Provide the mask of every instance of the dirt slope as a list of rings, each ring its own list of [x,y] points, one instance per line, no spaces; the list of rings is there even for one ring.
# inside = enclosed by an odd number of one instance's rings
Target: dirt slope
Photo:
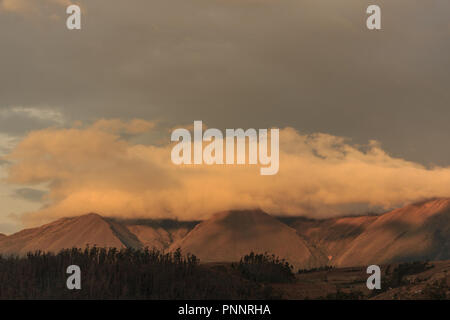
[[[170,250],[181,248],[182,252],[195,254],[204,262],[231,261],[239,261],[241,257],[253,251],[259,253],[267,252],[285,258],[297,268],[306,268],[316,265],[314,259],[304,240],[297,234],[295,230],[282,223],[273,217],[259,210],[252,211],[232,211],[219,213],[198,225],[182,239],[171,245]]]
[[[377,264],[401,261],[424,260],[442,260],[450,258],[450,199],[438,199],[434,200],[418,203],[394,210],[379,217],[373,222],[358,236],[350,243],[341,256],[336,257],[336,265],[341,266]]]
[[[42,250],[43,251],[58,251],[64,248],[80,247],[82,248],[89,244],[91,246],[96,245],[99,247],[114,247],[121,248],[129,246],[132,247],[140,247],[141,245],[137,238],[125,228],[119,224],[109,221],[96,214],[89,214],[73,218],[64,218],[37,228],[26,229],[4,238],[0,239],[0,253],[7,254],[25,254],[30,251]]]

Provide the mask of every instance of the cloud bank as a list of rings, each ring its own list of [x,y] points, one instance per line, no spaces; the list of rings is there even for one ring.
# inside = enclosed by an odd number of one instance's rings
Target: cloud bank
[[[194,219],[205,219],[216,211],[259,207],[273,214],[302,215],[319,218],[347,214],[359,213],[363,210],[384,210],[423,198],[439,196],[450,196],[450,168],[435,167],[427,168],[419,164],[390,156],[374,140],[363,146],[354,145],[344,138],[321,133],[304,135],[291,128],[280,129],[280,170],[276,176],[260,176],[258,166],[175,166],[170,159],[171,147],[168,134],[167,145],[147,145],[134,142],[136,136],[154,128],[154,123],[141,120],[126,122],[118,120],[101,120],[89,126],[78,126],[71,128],[50,128],[29,133],[6,158],[10,162],[7,179],[8,183],[29,186],[48,183],[49,192],[41,210],[23,214],[24,224],[32,225],[63,217],[95,212],[108,216],[128,218],[132,217]]]

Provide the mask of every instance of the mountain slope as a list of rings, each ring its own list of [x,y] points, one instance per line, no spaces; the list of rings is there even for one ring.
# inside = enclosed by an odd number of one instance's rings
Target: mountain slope
[[[320,252],[328,257],[328,264],[340,267],[389,263],[416,260],[441,260],[450,258],[450,199],[435,199],[409,205],[378,216],[367,216],[347,217],[319,220],[300,218],[281,219],[296,230],[307,242],[310,246],[314,246]]]
[[[377,264],[400,261],[423,260],[441,260],[450,258],[450,199],[437,199],[410,205],[394,210],[379,217],[373,222],[357,237],[349,244],[344,253],[336,259],[336,264],[340,266]]]
[[[296,230],[298,234],[302,235],[309,245],[315,247],[320,253],[326,257],[324,264],[334,265],[336,258],[342,256],[352,242],[367,229],[370,224],[374,222],[377,218],[376,216],[360,216],[356,217],[347,217],[318,220],[301,218],[293,219],[288,219],[287,223]]]
[[[1,233],[0,234],[0,239],[1,239],[6,237],[7,236]]]
[[[182,238],[200,222],[196,221],[182,221],[167,219],[138,219],[136,220],[123,220],[121,221],[128,229],[132,233],[137,237],[144,247],[155,248],[159,250],[165,250],[174,242],[179,240]]]
[[[242,256],[251,252],[262,253],[267,252],[286,259],[297,268],[307,268],[318,265],[303,239],[291,228],[269,215],[259,210],[252,211],[233,211],[218,213],[211,218],[199,224],[182,239],[171,245],[170,250],[180,248],[182,252],[195,254],[203,262],[234,261],[239,261]]]
[[[165,229],[161,227],[154,227],[146,225],[128,225],[127,227],[129,231],[135,235],[141,243],[142,243],[143,247],[147,247],[151,249],[155,248],[159,250],[164,250],[168,248],[173,242],[181,239],[191,230],[184,227],[173,229]]]
[[[342,267],[349,266],[359,266],[417,260],[441,260],[450,259],[450,199],[436,199],[414,204],[377,216],[345,217],[321,220],[301,218],[275,218],[259,210],[247,211],[229,211],[216,214],[210,219],[200,223],[196,221],[184,222],[169,220],[116,220],[102,217],[96,214],[90,214],[78,217],[61,219],[40,227],[24,230],[9,236],[0,235],[0,254],[24,254],[30,251],[58,251],[63,248],[93,246],[122,248],[126,247],[141,248],[146,247],[172,251],[180,247],[184,253],[196,254],[203,262],[239,261],[242,256],[251,252],[263,253],[267,252],[286,259],[298,268],[309,268],[327,265]]]
[[[154,228],[149,226],[141,225],[130,225],[132,226],[127,226],[128,230],[134,234],[135,234],[144,247],[147,247],[151,249],[154,248],[158,250],[163,250],[171,245],[171,241],[170,236],[168,232],[162,228]]]
[[[0,239],[0,253],[7,254],[25,254],[30,251],[34,251],[38,250],[55,252],[65,248],[79,247],[83,248],[88,245],[102,247],[115,247],[119,248],[130,247],[141,247],[141,244],[133,234],[129,232],[126,228],[118,223],[103,218],[96,214],[89,214],[73,218],[64,218],[37,228],[26,229],[4,238]]]

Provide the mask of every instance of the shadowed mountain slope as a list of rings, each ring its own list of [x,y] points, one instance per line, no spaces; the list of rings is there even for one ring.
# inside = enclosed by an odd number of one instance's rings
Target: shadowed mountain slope
[[[376,220],[377,216],[360,216],[358,217],[347,217],[319,220],[302,218],[292,219],[286,219],[288,224],[297,231],[298,234],[302,235],[309,245],[315,248],[321,254],[326,257],[324,264],[334,265],[336,258],[341,256],[347,249],[350,244],[361,234],[366,230],[368,226]]]
[[[179,240],[182,238],[200,222],[198,221],[182,221],[167,219],[130,219],[126,220],[119,220],[119,222],[125,225],[131,233],[133,233],[137,237],[144,247],[153,248],[160,250],[165,250],[174,242]]]

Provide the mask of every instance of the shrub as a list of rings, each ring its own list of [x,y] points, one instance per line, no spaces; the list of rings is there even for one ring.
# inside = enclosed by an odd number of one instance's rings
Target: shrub
[[[237,269],[243,277],[252,281],[274,283],[274,282],[283,283],[293,282],[295,280],[295,276],[292,271],[293,267],[284,259],[280,259],[274,255],[270,255],[266,253],[262,254],[256,254],[253,252],[247,255],[242,258],[237,266]]]
[[[298,270],[298,274],[310,273],[320,271],[328,271],[334,269],[334,267],[332,266],[324,266],[315,268],[307,269],[300,269]]]

